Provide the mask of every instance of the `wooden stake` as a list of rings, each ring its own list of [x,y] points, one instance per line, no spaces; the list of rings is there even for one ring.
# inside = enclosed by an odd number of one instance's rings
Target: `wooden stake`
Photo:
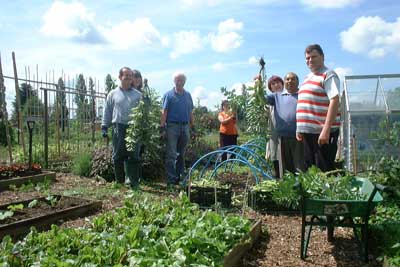
[[[5,98],[6,89],[4,85],[4,79],[3,75],[1,59],[1,54],[0,57],[0,105],[0,112],[2,112],[2,119],[5,126],[6,133],[6,137],[8,149],[10,165],[11,164],[13,163],[12,152],[11,141],[9,128],[8,117]]]
[[[24,129],[22,121],[22,111],[21,106],[20,95],[18,79],[16,63],[15,57],[15,53],[13,52],[12,51],[12,56],[14,73],[14,77],[16,94],[16,110],[17,114],[18,122],[19,135],[23,152],[24,157],[27,158],[24,137]]]

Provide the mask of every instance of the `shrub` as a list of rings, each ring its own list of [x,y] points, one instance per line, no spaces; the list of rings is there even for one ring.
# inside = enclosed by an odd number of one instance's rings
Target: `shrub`
[[[88,153],[80,153],[82,154],[78,154],[73,160],[73,164],[72,169],[73,174],[89,177],[92,165],[91,160],[91,155]]]
[[[107,147],[102,147],[97,149],[92,152],[92,167],[90,171],[90,177],[95,177],[99,176],[103,178],[107,181],[112,181],[114,178],[113,166],[111,156],[112,158],[111,149]]]

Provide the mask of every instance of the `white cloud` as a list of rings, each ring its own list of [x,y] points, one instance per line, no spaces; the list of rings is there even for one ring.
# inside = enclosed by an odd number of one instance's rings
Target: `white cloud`
[[[102,41],[102,36],[98,33],[97,28],[94,22],[94,14],[89,12],[84,5],[78,2],[70,3],[65,3],[61,1],[55,1],[52,5],[46,12],[43,17],[44,23],[40,31],[46,36],[53,37],[77,40],[78,41],[92,43],[97,43]]]
[[[224,1],[222,0],[181,0],[183,7],[189,7],[187,8],[194,7],[200,7],[204,6],[209,7],[213,7],[218,5],[222,3]]]
[[[343,8],[349,6],[356,6],[362,2],[364,0],[322,0],[324,1],[318,0],[301,0],[301,3],[309,7],[314,8],[324,8],[328,9],[333,8]]]
[[[243,23],[241,22],[235,22],[235,20],[231,18],[219,23],[218,28],[218,32],[222,34],[223,33],[229,33],[234,31],[238,31],[242,29],[243,27]]]
[[[206,106],[211,109],[214,109],[215,106],[220,104],[224,96],[223,95],[220,91],[210,91],[205,88],[205,87],[201,86],[197,86],[192,90],[191,94],[195,105],[197,105],[197,101],[200,100],[200,105],[202,106]]]
[[[169,54],[171,58],[176,58],[182,55],[192,53],[200,50],[203,48],[206,41],[201,38],[199,31],[195,31],[191,30],[193,31],[181,31],[173,34],[173,39],[172,43],[173,47],[173,51]]]
[[[387,22],[378,16],[372,17],[367,17],[363,16],[358,18],[350,28],[340,33],[341,44],[343,49],[350,52],[358,54],[366,54],[371,58],[380,58],[390,53],[395,53],[400,55],[400,18],[399,16],[395,22]]]
[[[159,31],[154,27],[149,18],[144,17],[142,18],[138,18],[133,21],[124,21],[109,28],[102,27],[101,30],[102,33],[108,41],[112,44],[114,48],[118,49],[122,49],[139,48],[148,47],[154,45],[162,45],[164,46],[168,44],[168,39],[162,37]]]
[[[259,60],[254,56],[253,56],[249,58],[248,61],[249,64],[258,64],[259,62]]]
[[[52,37],[68,39],[81,42],[92,43],[101,43],[99,44],[109,43],[114,48],[120,50],[135,48],[147,48],[156,45],[167,46],[169,42],[168,38],[161,36],[161,34],[151,22],[149,18],[144,17],[136,19],[132,21],[127,20],[108,26],[97,25],[95,19],[95,14],[90,12],[82,3],[77,2],[69,3],[65,3],[61,1],[55,1],[52,5],[46,12],[43,17],[44,23],[41,29],[42,33],[47,36]]]
[[[243,28],[243,22],[237,22],[233,19],[229,19],[219,23],[218,29],[218,33],[210,33],[209,38],[212,47],[215,51],[220,52],[228,52],[241,46],[243,39],[241,35],[236,32]]]
[[[225,69],[225,65],[223,63],[219,62],[218,62],[214,64],[213,63],[212,68],[213,70],[219,72],[219,71],[223,71]]]
[[[337,67],[339,68],[335,68],[334,70],[338,75],[341,81],[344,81],[344,77],[347,75],[351,75],[353,72],[351,68],[343,67]]]

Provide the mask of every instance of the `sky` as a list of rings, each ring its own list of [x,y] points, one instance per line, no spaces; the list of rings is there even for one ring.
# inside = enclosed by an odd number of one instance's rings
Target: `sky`
[[[77,1],[23,0],[0,0],[0,51],[4,75],[13,76],[11,52],[15,52],[19,76],[24,77],[27,66],[34,73],[38,69],[40,80],[51,70],[59,77],[64,72],[72,77],[80,73],[97,79],[102,86],[106,74],[110,74],[117,79],[119,69],[124,65],[140,70],[152,88],[156,88],[160,95],[173,88],[173,74],[180,70],[187,75],[186,89],[191,93],[195,102],[213,109],[223,98],[220,92],[221,87],[232,89],[251,82],[259,70],[258,60],[262,55],[266,62],[266,76],[277,75],[282,77],[289,71],[297,73],[301,81],[308,72],[304,57],[304,49],[308,44],[318,43],[324,49],[326,66],[336,70],[340,76],[349,75],[400,73],[400,0],[247,0],[169,0],[158,1],[114,0],[110,1],[94,0]],[[14,85],[6,82],[6,98],[9,108],[14,97]]]

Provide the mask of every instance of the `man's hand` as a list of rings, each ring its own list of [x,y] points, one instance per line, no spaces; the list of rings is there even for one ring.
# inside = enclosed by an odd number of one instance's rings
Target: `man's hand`
[[[104,138],[108,138],[108,133],[107,132],[108,128],[106,126],[102,126],[101,130],[102,132],[102,137]]]
[[[296,137],[297,141],[302,142],[303,140],[303,134],[301,133],[296,133]]]
[[[330,130],[325,130],[327,129],[323,128],[319,136],[318,141],[318,145],[320,145],[320,146],[325,144],[329,144]]]
[[[164,126],[159,126],[159,132],[161,141],[162,140],[166,140],[167,138],[166,127]]]

